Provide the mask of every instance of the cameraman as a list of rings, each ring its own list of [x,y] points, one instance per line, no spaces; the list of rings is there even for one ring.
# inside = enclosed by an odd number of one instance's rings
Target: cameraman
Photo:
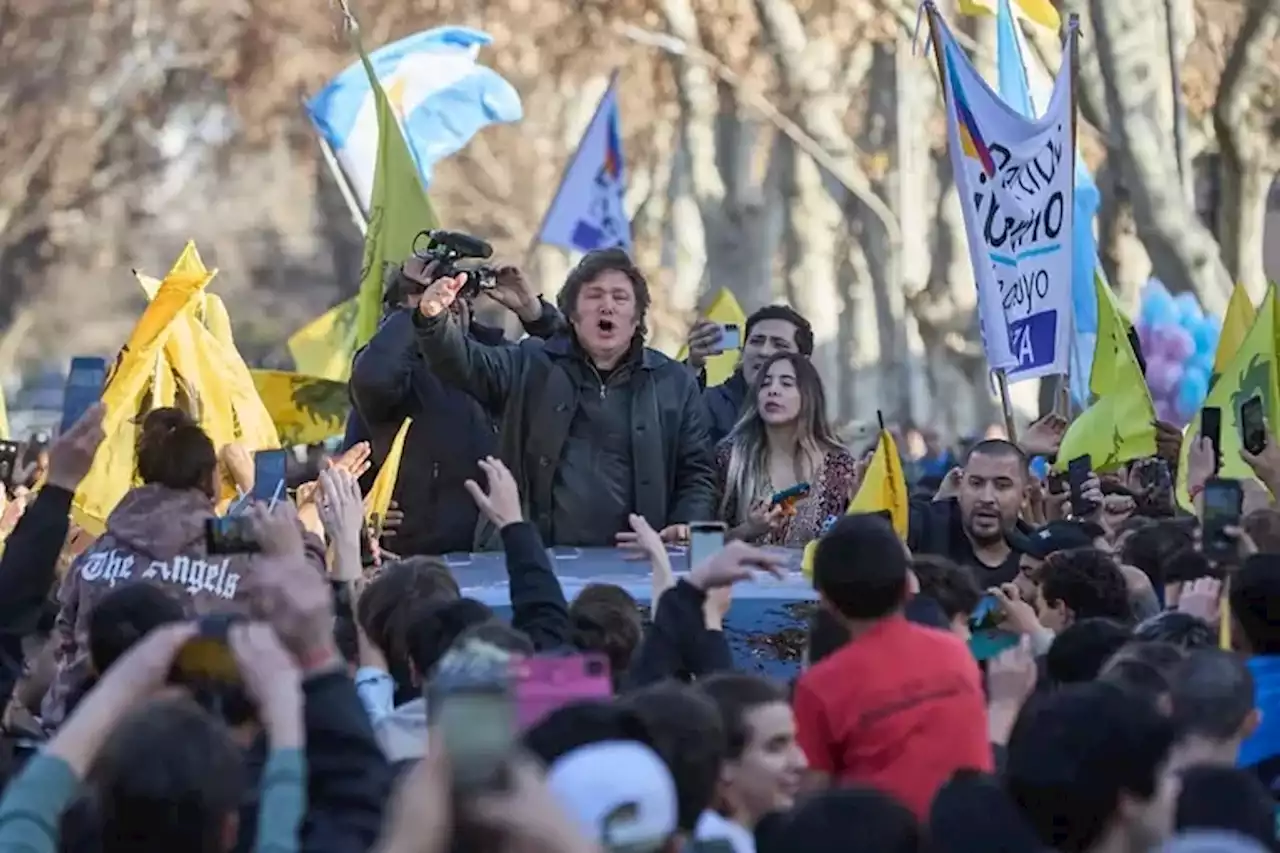
[[[376,335],[355,356],[350,382],[354,414],[368,432],[376,463],[380,465],[405,418],[414,418],[406,442],[395,497],[405,518],[397,533],[394,550],[401,556],[470,551],[479,514],[463,484],[468,479],[482,480],[477,460],[496,452],[497,414],[486,410],[468,393],[440,382],[419,351],[413,318],[426,286],[404,274],[403,266],[392,269],[385,297],[386,315]],[[530,336],[546,338],[554,335],[563,323],[559,311],[539,298],[516,267],[499,268],[494,287],[485,291],[496,301],[516,314]],[[489,346],[507,346],[502,330],[474,322],[470,300],[460,299],[453,304],[454,314],[467,337]],[[426,262],[427,282],[438,265],[434,260]],[[424,262],[415,256],[410,261],[420,269]]]

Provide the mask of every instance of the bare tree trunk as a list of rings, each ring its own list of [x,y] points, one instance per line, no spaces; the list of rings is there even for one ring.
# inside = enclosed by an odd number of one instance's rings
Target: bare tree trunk
[[[1212,236],[1199,221],[1178,173],[1177,153],[1170,141],[1174,118],[1170,97],[1172,82],[1164,27],[1153,27],[1151,22],[1165,20],[1161,0],[1127,0],[1121,4],[1105,0],[1089,0],[1087,5],[1094,32],[1095,51],[1101,70],[1103,97],[1090,90],[1097,81],[1081,74],[1080,87],[1088,100],[1105,103],[1110,127],[1108,160],[1128,190],[1138,231],[1150,254],[1156,274],[1175,292],[1195,292],[1210,311],[1223,311],[1232,284]],[[1084,11],[1084,0],[1067,0],[1066,7],[1072,11]]]
[[[1275,104],[1257,103],[1268,77],[1268,67],[1280,29],[1280,0],[1251,0],[1222,75],[1213,116],[1221,154],[1220,180],[1216,222],[1223,259],[1230,274],[1253,294],[1261,294],[1267,284],[1263,262],[1263,240],[1267,197],[1280,164],[1277,146],[1280,141],[1280,123],[1276,119]]]

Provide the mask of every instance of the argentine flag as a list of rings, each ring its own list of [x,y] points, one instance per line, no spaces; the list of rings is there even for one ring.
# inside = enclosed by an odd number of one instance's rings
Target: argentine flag
[[[495,71],[477,63],[479,50],[493,41],[488,34],[470,28],[447,26],[421,32],[375,50],[369,57],[400,124],[425,186],[429,186],[433,165],[464,147],[477,132],[491,123],[519,121],[524,114],[520,98],[513,86]],[[378,144],[378,127],[373,94],[363,65],[357,61],[347,68],[306,105],[313,121],[331,147],[364,210],[369,212]]]
[[[566,168],[559,188],[545,215],[537,242],[581,252],[620,247],[631,253],[632,243],[629,219],[625,209],[626,173],[622,148],[617,83],[618,75],[615,71],[575,153]]]

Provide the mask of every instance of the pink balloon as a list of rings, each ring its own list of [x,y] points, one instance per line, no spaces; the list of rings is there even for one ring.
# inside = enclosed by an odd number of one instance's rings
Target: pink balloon
[[[1181,420],[1178,415],[1173,401],[1165,399],[1155,400],[1155,407],[1157,418],[1162,421],[1175,424],[1179,424]]]
[[[1169,398],[1175,393],[1183,373],[1183,366],[1177,362],[1162,360],[1149,362],[1146,377],[1148,386],[1154,398],[1160,399]]]
[[[1170,332],[1165,351],[1167,357],[1172,361],[1182,364],[1193,356],[1196,351],[1194,337],[1184,327],[1174,327]]]

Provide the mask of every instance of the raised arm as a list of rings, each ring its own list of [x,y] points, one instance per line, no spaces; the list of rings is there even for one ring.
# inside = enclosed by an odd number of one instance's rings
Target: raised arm
[[[437,280],[425,292],[414,319],[419,347],[431,370],[443,381],[467,391],[487,408],[498,411],[502,408],[519,373],[520,363],[525,356],[520,346],[485,346],[467,336],[456,318],[449,310],[466,278],[465,272],[456,277]]]

